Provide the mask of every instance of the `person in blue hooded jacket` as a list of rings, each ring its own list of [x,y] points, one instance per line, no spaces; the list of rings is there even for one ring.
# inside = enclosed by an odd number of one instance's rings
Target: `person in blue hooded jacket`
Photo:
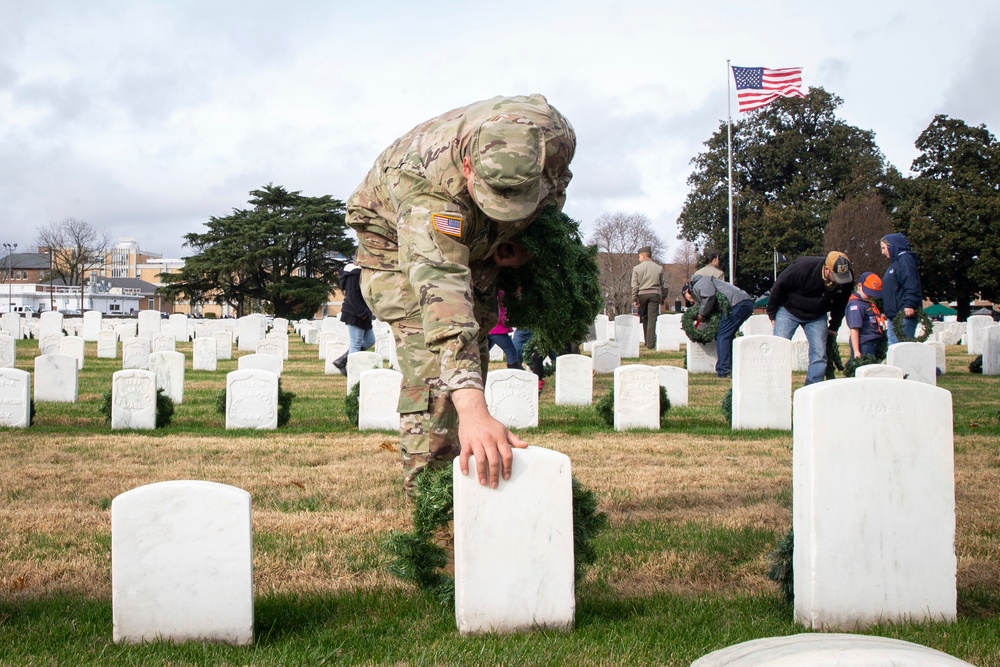
[[[903,330],[906,337],[914,339],[918,322],[917,311],[922,306],[922,291],[918,267],[919,263],[915,254],[911,251],[909,243],[905,236],[899,233],[890,233],[881,239],[881,253],[890,260],[890,265],[882,279],[882,310],[889,324],[887,331],[888,345],[900,342],[891,323],[900,311],[904,312]]]

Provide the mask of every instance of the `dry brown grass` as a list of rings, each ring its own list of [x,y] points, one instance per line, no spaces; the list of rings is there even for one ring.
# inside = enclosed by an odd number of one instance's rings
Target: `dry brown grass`
[[[397,455],[381,447],[385,435],[271,435],[265,438],[115,435],[86,435],[54,438],[29,432],[5,433],[0,453],[0,491],[6,501],[0,511],[0,592],[10,596],[37,596],[58,590],[110,597],[110,499],[142,484],[174,479],[204,479],[247,489],[253,501],[255,589],[260,593],[399,586],[381,564],[380,542],[388,530],[408,528],[410,511],[400,491]],[[649,549],[604,559],[589,576],[603,578],[616,590],[629,596],[663,592],[742,594],[768,590],[766,548],[736,563],[714,549],[673,542],[668,532],[688,529],[722,533],[760,530],[780,536],[790,526],[791,436],[751,441],[664,433],[576,437],[542,433],[532,443],[563,451],[571,457],[575,476],[597,493],[616,531],[640,524],[665,529],[667,538]],[[959,586],[1000,586],[1000,547],[994,537],[1000,532],[1000,459],[990,438],[964,437],[956,455],[956,496],[958,507]]]

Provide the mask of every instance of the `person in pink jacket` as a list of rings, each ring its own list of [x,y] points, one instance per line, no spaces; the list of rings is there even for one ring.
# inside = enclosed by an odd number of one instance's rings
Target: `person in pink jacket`
[[[497,325],[488,332],[488,348],[490,349],[495,345],[499,346],[504,353],[508,368],[523,370],[523,366],[516,349],[511,339],[510,334],[515,330],[505,325],[505,309],[502,304],[503,293],[501,292],[498,299],[499,317]]]

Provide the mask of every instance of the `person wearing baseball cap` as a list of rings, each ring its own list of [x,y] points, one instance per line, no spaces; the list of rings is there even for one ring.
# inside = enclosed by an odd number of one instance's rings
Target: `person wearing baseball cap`
[[[827,361],[827,337],[836,335],[844,316],[846,306],[852,292],[854,273],[849,258],[843,252],[833,251],[824,256],[804,256],[793,261],[777,278],[768,297],[767,313],[773,324],[773,334],[791,340],[796,330],[801,326],[809,344],[809,362],[805,385],[825,380]]]
[[[859,358],[866,354],[878,356],[885,339],[886,319],[874,301],[882,297],[882,279],[873,272],[866,272],[860,275],[854,292],[849,299],[845,314],[845,321],[850,330],[851,358]]]
[[[574,127],[540,94],[513,97],[499,96],[449,111],[416,126],[385,149],[347,203],[346,222],[357,232],[359,247],[355,261],[361,268],[361,292],[376,317],[392,326],[403,379],[398,406],[404,489],[412,498],[416,476],[429,465],[443,466],[458,456],[462,473],[467,475],[472,454],[479,483],[493,487],[509,476],[513,449],[528,445],[489,414],[484,396],[486,335],[497,322],[497,276],[500,267],[518,267],[532,258],[517,239],[550,204],[562,210],[576,143]],[[559,270],[553,258],[538,257],[536,261]]]

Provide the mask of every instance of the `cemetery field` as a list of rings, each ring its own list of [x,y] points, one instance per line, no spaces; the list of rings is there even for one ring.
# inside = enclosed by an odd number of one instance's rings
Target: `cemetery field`
[[[750,639],[801,632],[776,584],[768,579],[769,554],[792,525],[792,435],[785,431],[731,431],[719,405],[731,383],[708,375],[690,375],[690,407],[670,409],[659,432],[614,433],[591,408],[554,406],[555,377],[549,377],[541,394],[539,428],[519,432],[530,443],[568,454],[576,477],[595,494],[610,523],[597,540],[598,560],[577,588],[576,629],[569,634],[463,637],[457,633],[453,611],[387,573],[383,544],[390,531],[410,528],[410,508],[402,493],[395,433],[357,432],[344,412],[345,377],[325,376],[316,349],[291,336],[281,389],[295,393],[289,424],[276,431],[228,431],[214,404],[237,360],[220,361],[217,372],[191,371],[191,343],[176,344],[187,358],[184,397],[170,426],[154,431],[112,431],[98,408],[122,359],[96,359],[96,343],[88,343],[77,403],[39,403],[31,429],[0,428],[0,665],[220,665],[375,664],[686,665],[708,652]],[[180,479],[208,480],[246,489],[252,498],[256,644],[248,649],[206,644],[124,646],[112,642],[110,504],[118,494],[148,483]],[[937,384],[953,393],[958,573],[957,623],[889,624],[862,631],[922,643],[982,667],[1000,665],[1000,378],[970,374],[964,347],[947,348],[947,371]],[[684,353],[642,351],[641,364],[684,366]],[[38,341],[18,341],[16,367],[32,372]],[[611,374],[594,377],[595,402],[612,386]],[[802,386],[804,373],[794,374],[793,389]]]

